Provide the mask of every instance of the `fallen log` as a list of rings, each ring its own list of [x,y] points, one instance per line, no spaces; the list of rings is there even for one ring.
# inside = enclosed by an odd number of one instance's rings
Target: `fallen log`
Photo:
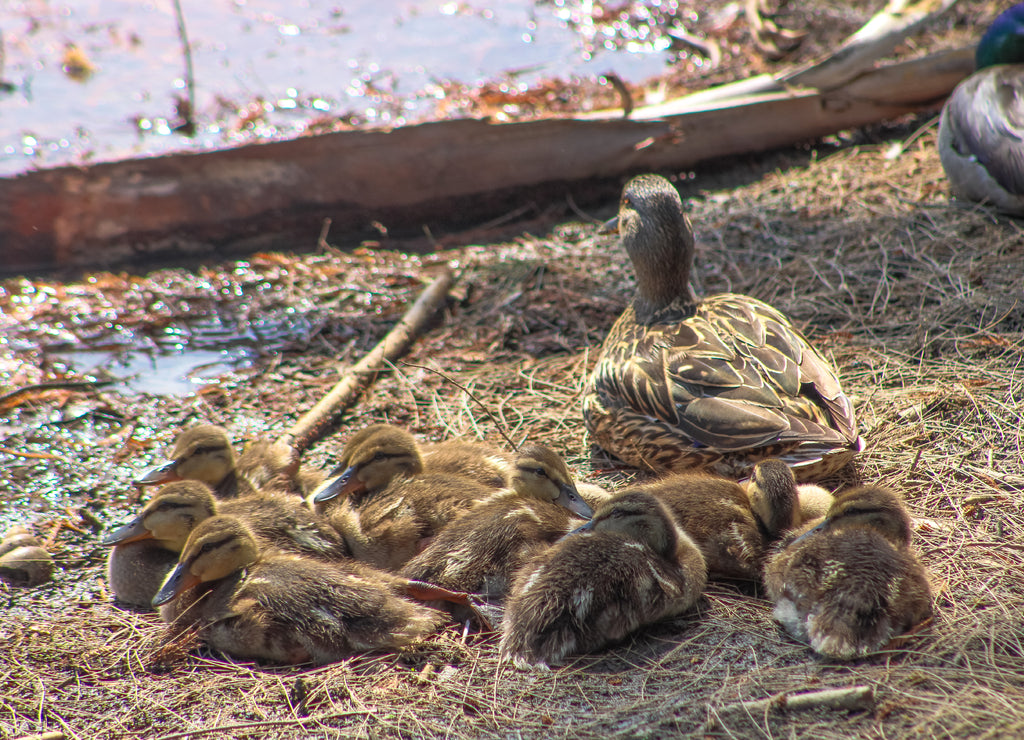
[[[467,120],[442,121],[387,130],[348,131],[213,151],[36,171],[0,181],[0,272],[12,273],[59,267],[103,267],[165,259],[219,256],[259,250],[313,249],[325,218],[332,219],[333,234],[354,242],[377,235],[373,223],[383,224],[393,235],[426,230],[435,235],[521,209],[524,204],[572,195],[578,204],[594,186],[609,200],[623,175],[645,170],[682,170],[717,157],[767,150],[910,113],[938,108],[955,85],[974,70],[971,49],[942,52],[918,59],[872,68],[872,54],[888,53],[897,37],[950,0],[919,0],[914,14],[883,24],[877,38],[860,38],[817,66],[766,79],[762,76],[632,112],[628,119],[615,112],[514,123]]]

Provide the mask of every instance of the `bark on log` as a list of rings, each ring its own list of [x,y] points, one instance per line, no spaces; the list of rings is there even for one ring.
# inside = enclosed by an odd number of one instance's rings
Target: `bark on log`
[[[527,203],[574,196],[576,202],[587,202],[582,193],[600,183],[600,196],[611,200],[625,175],[646,170],[686,169],[716,157],[767,150],[917,111],[937,108],[959,81],[974,71],[972,49],[960,49],[870,70],[859,51],[854,63],[829,62],[779,78],[760,78],[634,111],[628,120],[613,111],[583,117],[500,124],[479,120],[443,121],[385,131],[348,131],[225,150],[37,171],[0,181],[0,274],[61,267],[94,267],[275,249],[312,249],[325,218],[351,243],[378,235],[371,225],[379,221],[394,235],[429,229],[435,235],[515,211]],[[828,80],[848,79],[832,90],[800,87],[816,69],[829,71]],[[919,0],[918,5],[937,5],[950,0]]]

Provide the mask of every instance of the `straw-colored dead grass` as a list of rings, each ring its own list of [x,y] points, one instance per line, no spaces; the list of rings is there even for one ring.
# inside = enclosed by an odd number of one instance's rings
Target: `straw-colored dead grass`
[[[64,572],[51,587],[2,595],[8,605],[0,624],[0,738],[54,729],[74,738],[317,737],[660,737],[672,734],[725,737],[1012,737],[1024,732],[1024,522],[1021,411],[1024,406],[1024,230],[1020,222],[947,202],[931,129],[891,160],[887,144],[848,146],[820,160],[796,152],[780,159],[779,168],[744,186],[702,194],[686,186],[700,246],[698,258],[704,292],[738,291],[766,299],[786,312],[838,366],[845,388],[854,397],[867,450],[830,484],[878,480],[899,490],[916,520],[916,545],[933,576],[937,611],[932,627],[877,655],[846,665],[821,660],[773,625],[770,605],[754,589],[715,584],[696,615],[655,627],[625,645],[551,672],[520,672],[497,663],[494,637],[460,634],[455,627],[400,655],[366,656],[313,670],[234,664],[190,650],[190,642],[167,645],[156,617],[122,611],[107,601],[101,583],[103,554],[88,534],[58,533],[56,550]],[[463,270],[459,298],[444,322],[415,346],[408,360],[444,369],[473,391],[516,437],[548,443],[565,454],[580,476],[618,486],[639,475],[590,450],[581,427],[578,396],[597,346],[630,294],[633,280],[623,252],[588,226],[568,224],[543,237],[470,248],[423,259],[455,259]],[[173,436],[173,426],[202,419],[225,423],[241,437],[260,429],[280,432],[334,382],[333,357],[355,358],[379,337],[417,289],[418,260],[395,254],[339,254],[252,259],[277,300],[314,311],[330,302],[332,314],[302,353],[288,353],[247,378],[182,402],[141,397],[124,402],[140,425],[128,438],[130,457],[81,494],[108,508],[125,507],[126,482]],[[463,392],[422,369],[400,366],[382,376],[343,422],[340,434],[379,419],[405,424],[427,438],[477,437],[502,444],[493,424]],[[876,691],[872,710],[724,715],[722,707],[774,694],[863,685]],[[80,488],[81,471],[107,464],[126,440],[111,444],[85,434],[65,467],[55,462],[59,485]],[[145,284],[154,299],[179,271],[162,271]],[[332,460],[339,443],[330,438],[310,454],[318,463]],[[370,284],[377,295],[348,301],[345,289]],[[207,279],[231,282],[231,270],[208,269]],[[29,431],[18,438],[33,450]]]

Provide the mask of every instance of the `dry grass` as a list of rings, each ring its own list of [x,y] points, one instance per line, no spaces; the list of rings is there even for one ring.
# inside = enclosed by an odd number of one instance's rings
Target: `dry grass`
[[[100,547],[81,521],[61,507],[72,502],[113,521],[133,504],[126,483],[173,435],[173,426],[203,419],[227,424],[239,437],[282,430],[333,383],[335,357],[351,361],[379,338],[419,289],[420,259],[374,252],[255,257],[246,268],[206,268],[199,277],[170,269],[145,277],[97,276],[95,282],[61,284],[63,298],[11,303],[25,285],[4,285],[8,311],[19,305],[17,336],[36,343],[51,335],[72,293],[82,310],[159,327],[151,311],[140,320],[134,306],[164,302],[164,323],[181,317],[173,299],[188,292],[194,305],[239,309],[228,285],[269,286],[245,305],[248,312],[292,305],[311,327],[302,340],[266,357],[254,372],[187,399],[47,392],[21,404],[9,418],[7,448],[58,455],[54,461],[3,457],[2,479],[22,517],[51,538],[61,573],[53,584],[29,592],[0,593],[7,605],[0,627],[0,739],[53,730],[73,738],[314,737],[658,737],[672,734],[726,737],[1015,737],[1024,732],[1024,522],[1021,411],[1024,406],[1024,229],[1020,222],[948,203],[930,129],[891,160],[887,143],[836,146],[831,156],[774,155],[774,170],[752,178],[746,161],[687,182],[704,292],[736,291],[755,295],[783,309],[835,363],[856,405],[867,449],[830,484],[879,480],[901,491],[916,519],[916,545],[934,578],[937,612],[931,628],[874,657],[846,665],[823,661],[777,629],[768,602],[753,590],[714,584],[697,616],[660,625],[621,647],[546,673],[522,673],[497,663],[495,639],[449,630],[400,655],[365,656],[314,670],[235,664],[193,650],[188,641],[167,645],[156,617],[122,611],[106,599]],[[548,235],[442,253],[421,261],[457,260],[464,274],[447,319],[416,345],[408,360],[445,369],[482,399],[514,437],[547,442],[566,455],[581,477],[618,485],[637,475],[590,449],[581,429],[578,397],[595,349],[631,293],[632,279],[624,253],[589,227],[566,223]],[[494,426],[462,392],[421,369],[399,367],[383,375],[342,424],[342,431],[382,419],[406,424],[425,437],[475,436],[502,444]],[[875,688],[873,710],[734,716],[705,726],[723,706],[785,692],[859,685]],[[42,423],[55,408],[71,401],[106,408],[121,421],[92,421],[83,429],[50,431]],[[54,371],[36,352],[6,353],[3,369],[12,386],[43,379]],[[339,442],[333,437],[311,452],[314,462],[331,462]],[[40,480],[66,497],[44,498],[31,484]],[[699,193],[689,185],[721,181],[721,190]]]

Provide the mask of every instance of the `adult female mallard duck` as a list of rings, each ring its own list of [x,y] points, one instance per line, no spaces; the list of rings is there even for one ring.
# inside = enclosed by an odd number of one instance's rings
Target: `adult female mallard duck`
[[[775,603],[774,617],[796,638],[809,642],[813,650],[829,658],[852,659],[883,648],[889,640],[929,618],[933,610],[927,573],[910,548],[910,518],[894,492],[880,486],[854,488],[837,496],[825,520],[791,540],[770,559],[765,568],[765,582],[769,596]]]
[[[637,275],[637,295],[612,328],[603,345],[582,402],[586,427],[597,444],[630,464],[660,472],[678,472],[703,466],[723,475],[741,477],[757,459],[773,456],[784,459],[802,480],[821,477],[843,466],[860,447],[852,405],[841,389],[834,369],[776,309],[746,295],[725,294],[699,300],[689,283],[695,249],[693,235],[677,190],[661,176],[643,175],[630,180],[624,188],[618,216],[608,227],[617,229]]]
[[[199,524],[190,536],[178,562],[153,599],[154,606],[168,605],[161,610],[162,617],[179,629],[192,625],[199,627],[201,637],[211,648],[235,657],[267,660],[279,663],[330,663],[360,652],[401,647],[434,632],[446,619],[441,613],[403,598],[408,582],[349,560],[330,564],[293,555],[262,551],[251,531],[237,518],[217,515]]]
[[[281,443],[258,439],[247,444],[241,455],[236,458],[227,433],[223,427],[207,424],[201,424],[182,431],[176,438],[169,459],[146,472],[136,483],[143,485],[153,485],[185,480],[201,481],[211,487],[217,499],[228,499],[266,489],[303,495],[310,493],[322,482],[323,476],[317,471],[299,465],[298,458],[290,447]]]
[[[977,44],[975,58],[977,71],[957,86],[946,103],[940,121],[938,148],[942,164],[954,194],[967,200],[989,202],[1001,211],[1024,217],[1024,3],[1018,3],[998,16]]]
[[[306,508],[300,499],[285,494],[265,492],[218,502],[208,486],[197,481],[186,480],[172,483],[161,488],[134,519],[106,535],[100,543],[113,547],[108,560],[108,582],[118,600],[137,606],[148,607],[161,582],[175,564],[189,536],[199,523],[218,514],[235,516],[247,524],[262,546],[324,560],[333,561],[347,557],[348,551],[340,535]]]
[[[645,625],[682,614],[694,606],[706,583],[706,566],[699,549],[685,533],[676,526],[670,513],[654,498],[640,491],[619,494],[596,511],[590,522],[572,532],[530,562],[517,574],[502,626],[500,655],[521,667],[558,665],[569,655],[589,652],[624,638]]]
[[[492,495],[442,530],[423,551],[404,566],[401,573],[408,578],[433,583],[448,589],[478,594],[488,601],[500,600],[506,595],[513,575],[530,557],[552,544],[583,519],[589,519],[594,512],[579,494],[567,466],[559,455],[545,446],[527,444],[518,453],[510,488]]]

